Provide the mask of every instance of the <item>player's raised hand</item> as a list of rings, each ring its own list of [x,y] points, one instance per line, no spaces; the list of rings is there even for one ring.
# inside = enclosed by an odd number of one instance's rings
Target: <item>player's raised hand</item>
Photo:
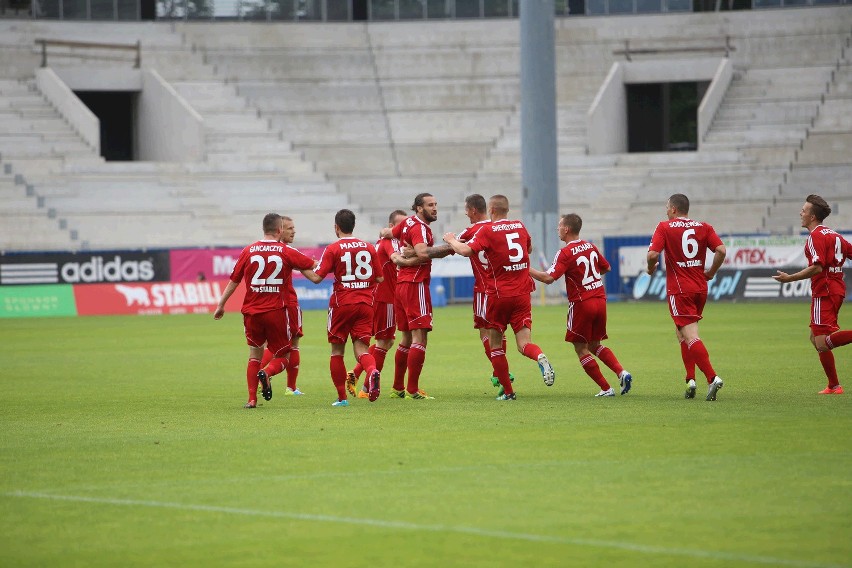
[[[781,271],[777,271],[777,274],[772,276],[773,279],[779,282],[784,283],[789,282],[789,274]]]

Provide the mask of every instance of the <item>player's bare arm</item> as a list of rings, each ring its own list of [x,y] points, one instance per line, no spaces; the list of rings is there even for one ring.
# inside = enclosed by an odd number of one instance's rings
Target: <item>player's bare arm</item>
[[[324,278],[320,276],[312,269],[306,269],[300,271],[305,277],[315,284],[320,283]],[[316,265],[313,267],[316,268]]]
[[[723,245],[719,245],[714,252],[714,257],[710,268],[704,271],[704,276],[707,281],[712,280],[722,265],[726,256],[726,247]]]
[[[214,319],[217,320],[221,319],[223,317],[225,310],[225,305],[239,284],[229,280],[229,282],[222,294],[220,300],[214,313]]]
[[[550,284],[554,282],[555,280],[551,275],[546,272],[532,268],[531,267],[529,271],[531,277],[536,280],[543,283]]]
[[[647,255],[647,273],[652,276],[656,271],[659,266],[659,259],[660,253],[656,251],[649,251]]]
[[[466,257],[469,257],[473,255],[473,250],[465,243],[463,243],[457,239],[454,233],[448,232],[443,237],[443,239],[456,253]]]
[[[808,279],[821,272],[822,272],[822,266],[818,264],[815,264],[793,274],[789,274],[782,271],[777,271],[777,274],[772,277],[775,280],[779,282],[784,283]]]
[[[409,267],[427,263],[431,260],[428,255],[428,246],[424,243],[418,243],[413,246],[414,256],[406,257],[402,254],[398,252],[394,252],[390,257],[391,261],[398,267]]]

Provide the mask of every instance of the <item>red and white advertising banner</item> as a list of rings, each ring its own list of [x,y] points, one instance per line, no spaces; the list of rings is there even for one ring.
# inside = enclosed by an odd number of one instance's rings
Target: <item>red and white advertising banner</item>
[[[224,279],[208,281],[150,283],[130,284],[94,284],[73,286],[78,315],[111,315],[122,314],[145,315],[208,313],[212,314],[215,310],[222,293],[230,280]],[[226,312],[240,312],[244,295],[244,286],[240,285],[226,303]]]
[[[176,282],[189,282],[202,279],[214,281],[228,279],[242,250],[241,248],[219,248],[217,249],[192,249],[172,250],[170,254],[171,273],[171,279]],[[306,247],[298,249],[311,258],[319,259],[324,249],[320,247]],[[301,274],[296,272],[293,277],[302,278]]]

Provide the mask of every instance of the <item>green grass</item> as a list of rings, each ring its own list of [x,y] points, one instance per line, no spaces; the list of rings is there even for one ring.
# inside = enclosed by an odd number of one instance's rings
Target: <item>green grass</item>
[[[710,304],[701,334],[725,383],[716,403],[705,402],[703,381],[696,400],[684,400],[679,351],[665,304],[610,304],[609,345],[635,377],[631,394],[603,400],[563,340],[565,306],[535,308],[533,338],[548,354],[558,374],[554,387],[543,386],[536,364],[513,352],[509,357],[520,400],[513,403],[495,402],[489,368],[471,324],[469,306],[437,310],[422,384],[437,400],[355,400],[349,409],[333,408],[323,312],[306,312],[300,383],[305,397],[284,397],[280,377],[275,398],[253,411],[244,410],[246,349],[238,313],[216,323],[210,316],[126,317],[0,320],[0,566],[220,566],[590,566],[848,566],[852,557],[852,453],[852,396],[816,396],[826,381],[808,339],[807,305]],[[842,379],[852,388],[852,350],[835,352]],[[389,357],[384,385],[389,389],[392,363]]]

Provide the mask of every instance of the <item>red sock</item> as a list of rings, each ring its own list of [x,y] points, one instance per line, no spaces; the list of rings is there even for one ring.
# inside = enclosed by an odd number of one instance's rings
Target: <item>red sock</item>
[[[352,372],[354,374],[356,378],[360,378],[361,374],[363,373],[364,369],[360,362],[356,362],[356,364]],[[372,352],[373,346],[372,344],[369,348],[369,351]]]
[[[263,354],[261,361],[261,368],[265,368],[274,357],[272,352],[267,348],[265,348]]]
[[[602,390],[606,390],[610,389],[610,386],[602,374],[598,364],[594,357],[591,354],[579,357],[581,365],[586,373]]]
[[[680,341],[681,354],[686,374],[685,380],[687,381],[694,379],[695,375],[695,362],[689,351],[686,341]]]
[[[401,345],[399,345],[395,353],[395,364],[393,390],[402,391],[405,387],[405,376],[407,369],[409,353],[409,347]]]
[[[387,350],[381,348],[376,345],[372,345],[370,349],[370,353],[374,358],[376,367],[380,372],[383,368],[384,364],[387,353]]]
[[[330,358],[330,369],[331,377],[338,394],[338,400],[347,400],[347,395],[345,385],[347,376],[347,372],[343,356],[341,355],[332,355]]]
[[[376,363],[374,357],[369,353],[365,353],[360,356],[358,360],[359,363],[366,372],[366,376],[369,377],[376,368]]]
[[[505,394],[513,394],[513,389],[509,374],[509,367],[506,355],[505,350],[499,348],[491,351],[490,354],[490,359],[492,364],[494,376],[498,378]]]
[[[286,357],[280,357],[278,358],[274,358],[265,365],[264,370],[267,374],[268,377],[272,377],[282,372],[288,366],[289,362]]]
[[[708,384],[712,382],[716,375],[716,374],[710,362],[709,354],[706,348],[700,338],[696,338],[688,344],[689,353],[692,359],[705,376]]]
[[[488,337],[481,337],[480,339],[483,346],[486,357],[490,360],[491,360],[491,352],[490,343]]]
[[[839,330],[826,337],[826,343],[830,350],[834,348],[844,346],[852,342],[852,330]]]
[[[819,352],[819,358],[828,379],[828,387],[833,388],[839,385],[839,382],[835,365],[835,359],[833,354],[831,351]]]
[[[407,390],[411,395],[419,390],[419,377],[422,371],[424,365],[426,353],[426,348],[423,344],[412,343],[408,356],[408,377]]]
[[[538,356],[542,354],[542,351],[538,345],[532,343],[528,343],[523,349],[522,354],[526,357],[532,360],[537,362]],[[505,336],[504,341],[505,343]]]
[[[260,360],[251,357],[248,361],[246,374],[249,397],[249,401],[257,402],[257,396],[258,382],[257,374],[261,368],[261,364]]]
[[[618,376],[624,369],[610,348],[603,345],[599,345],[595,352],[595,354],[598,358],[602,362]]]
[[[292,390],[296,390],[296,384],[299,372],[300,356],[298,349],[292,349],[289,358],[289,363],[286,367],[287,371],[287,387]]]

